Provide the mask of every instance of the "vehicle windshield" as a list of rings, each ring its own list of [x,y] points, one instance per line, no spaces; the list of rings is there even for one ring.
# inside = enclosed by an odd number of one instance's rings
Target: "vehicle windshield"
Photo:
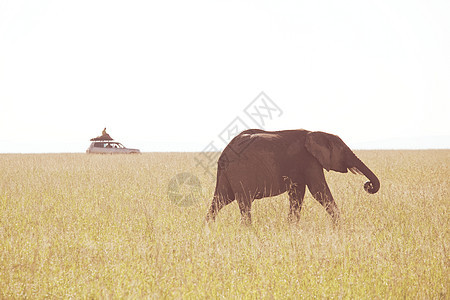
[[[99,148],[112,148],[121,149],[125,148],[121,143],[115,142],[95,142],[94,145],[94,147]]]

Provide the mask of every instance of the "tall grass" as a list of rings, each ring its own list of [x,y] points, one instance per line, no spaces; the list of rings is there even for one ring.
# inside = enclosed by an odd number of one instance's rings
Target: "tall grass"
[[[152,153],[140,155],[90,155],[80,154],[0,155],[0,298],[86,297],[215,298],[243,297],[248,298],[444,298],[449,298],[449,204],[450,150],[436,151],[362,151],[357,154],[380,177],[381,189],[377,194],[369,195],[362,188],[365,178],[351,174],[327,173],[328,182],[343,216],[340,229],[333,230],[330,218],[322,207],[307,192],[299,224],[292,225],[287,222],[288,202],[286,195],[256,201],[252,208],[253,226],[245,229],[239,225],[240,214],[235,202],[223,209],[212,226],[204,226],[204,220],[216,182],[198,167],[195,158],[197,154],[173,153]],[[199,177],[202,187],[196,203],[189,207],[176,206],[168,196],[167,185],[175,174],[188,171]]]

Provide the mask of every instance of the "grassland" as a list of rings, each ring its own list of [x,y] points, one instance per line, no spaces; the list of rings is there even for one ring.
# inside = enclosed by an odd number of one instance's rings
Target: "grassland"
[[[288,202],[286,195],[259,200],[253,206],[253,228],[244,228],[239,225],[239,211],[235,202],[224,208],[213,226],[207,227],[203,222],[214,188],[215,181],[198,167],[195,159],[200,154],[163,153],[123,156],[72,154],[0,155],[0,298],[46,297],[129,298],[356,298],[376,299],[397,298],[424,299],[449,299],[449,206],[450,150],[435,151],[361,151],[357,154],[380,177],[381,189],[376,195],[368,195],[362,188],[365,178],[351,174],[327,173],[328,182],[342,214],[342,223],[339,229],[333,231],[330,218],[322,207],[307,193],[299,224],[291,225],[287,222]],[[200,179],[202,187],[197,190],[195,204],[185,207],[174,204],[168,196],[168,183],[179,172],[190,172]],[[189,187],[184,187],[179,193],[189,192]]]

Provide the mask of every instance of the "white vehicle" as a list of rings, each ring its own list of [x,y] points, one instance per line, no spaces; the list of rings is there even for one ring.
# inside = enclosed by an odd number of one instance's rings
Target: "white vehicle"
[[[141,153],[139,149],[132,149],[124,147],[121,143],[109,140],[97,140],[92,142],[90,146],[86,151],[86,153],[99,154],[137,154]]]

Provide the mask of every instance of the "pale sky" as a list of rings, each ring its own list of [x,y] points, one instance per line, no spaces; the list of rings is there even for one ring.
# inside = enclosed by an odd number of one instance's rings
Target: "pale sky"
[[[249,127],[258,127],[244,111],[262,91],[278,108],[262,127],[268,130],[295,129],[321,130],[339,135],[350,147],[359,149],[414,148],[450,148],[450,1],[211,1],[96,1],[0,1],[0,152],[84,152],[90,143],[89,139],[99,135],[105,126],[111,136],[127,146],[145,151],[202,151],[212,142],[220,149],[225,145],[220,136],[237,118]]]

